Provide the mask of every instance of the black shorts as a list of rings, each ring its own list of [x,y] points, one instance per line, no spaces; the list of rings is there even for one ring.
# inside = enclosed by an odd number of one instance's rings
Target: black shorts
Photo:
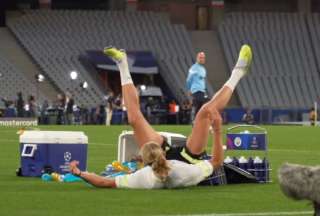
[[[164,141],[162,145],[162,149],[165,151],[167,160],[176,160],[185,162],[189,164],[193,164],[197,163],[202,160],[206,158],[207,155],[206,152],[200,153],[202,154],[196,155],[191,153],[186,146],[187,145],[182,146],[178,146],[174,147],[169,145],[164,137]]]

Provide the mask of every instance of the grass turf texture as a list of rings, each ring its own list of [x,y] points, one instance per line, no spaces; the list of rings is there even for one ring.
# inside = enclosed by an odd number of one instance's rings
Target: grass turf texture
[[[19,128],[12,128],[0,127],[0,215],[10,216],[19,215],[29,216],[74,215],[80,216],[95,215],[159,215],[231,213],[293,211],[311,211],[312,209],[307,201],[298,202],[287,199],[280,191],[276,173],[279,166],[285,161],[311,165],[319,164],[320,152],[320,137],[319,128],[294,126],[267,126],[269,142],[269,156],[271,165],[273,169],[272,174],[273,183],[265,184],[253,184],[231,185],[212,187],[195,187],[171,190],[137,190],[115,189],[100,189],[89,187],[82,183],[70,183],[44,182],[39,178],[15,177],[15,169],[20,165],[18,136],[16,132]],[[103,170],[106,164],[116,159],[117,151],[117,142],[118,136],[122,130],[130,130],[129,126],[114,126],[110,127],[98,126],[49,126],[47,127],[39,127],[43,130],[70,130],[83,131],[89,136],[88,157],[88,170],[98,173]],[[156,126],[157,131],[167,131],[181,133],[187,135],[191,132],[191,126]]]

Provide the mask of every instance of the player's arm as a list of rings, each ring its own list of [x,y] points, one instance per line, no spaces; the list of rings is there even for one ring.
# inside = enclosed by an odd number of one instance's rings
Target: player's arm
[[[189,70],[189,71],[186,81],[186,85],[187,89],[191,94],[191,86],[194,74],[193,72],[192,74],[192,69],[193,71],[192,66]]]
[[[211,162],[214,168],[214,169],[218,168],[223,165],[224,152],[222,142],[222,119],[220,114],[217,110],[214,110],[213,114],[212,112],[212,117],[213,137],[213,143],[212,154],[213,158],[212,158]]]
[[[86,181],[87,182],[97,187],[114,188],[116,187],[116,184],[114,179],[110,179],[96,175],[97,174],[87,172],[83,172],[76,166],[80,163],[77,161],[72,161],[69,166],[70,168],[70,172],[75,175],[80,177]]]

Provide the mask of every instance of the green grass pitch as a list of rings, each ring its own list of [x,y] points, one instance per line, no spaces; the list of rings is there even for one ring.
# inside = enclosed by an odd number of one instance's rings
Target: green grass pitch
[[[166,190],[137,190],[115,189],[100,189],[89,187],[82,183],[70,183],[44,182],[39,178],[15,177],[15,170],[19,165],[20,161],[19,154],[19,144],[17,132],[18,128],[0,127],[0,215],[7,216],[23,215],[28,216],[51,216],[74,215],[78,216],[121,215],[180,215],[230,213],[285,212],[313,211],[311,206],[307,201],[297,202],[287,198],[280,192],[277,176],[277,169],[285,161],[310,165],[320,164],[320,137],[319,128],[298,126],[267,126],[269,142],[269,158],[273,170],[271,175],[273,182],[268,184],[252,184],[230,185],[211,187],[193,187],[184,189]],[[122,130],[130,130],[130,126],[113,126],[109,127],[101,126],[49,126],[47,127],[39,127],[43,130],[63,130],[84,131],[89,138],[88,153],[88,170],[98,173],[103,170],[106,164],[117,159],[117,142],[118,136]],[[181,133],[187,135],[191,132],[191,126],[156,126],[157,131],[167,131]]]

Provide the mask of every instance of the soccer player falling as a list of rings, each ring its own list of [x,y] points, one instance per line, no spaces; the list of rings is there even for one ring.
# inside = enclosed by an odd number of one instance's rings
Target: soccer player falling
[[[219,168],[223,162],[222,131],[222,121],[220,113],[228,103],[236,86],[241,79],[248,71],[252,61],[252,53],[251,48],[247,45],[242,45],[238,60],[232,72],[230,77],[219,91],[213,96],[211,100],[203,105],[195,117],[194,126],[184,146],[180,147],[173,147],[168,145],[164,137],[157,133],[145,119],[140,109],[138,93],[134,85],[130,74],[125,51],[110,47],[104,48],[104,53],[116,62],[120,71],[120,75],[125,108],[127,108],[128,120],[134,131],[134,137],[140,149],[140,153],[142,157],[145,167],[139,170],[134,173],[116,177],[113,179],[99,176],[93,173],[83,172],[77,168],[78,162],[73,160],[70,164],[70,172],[82,178],[86,181],[97,187],[115,188],[145,188],[149,189],[160,188],[169,188],[184,187],[196,185],[212,174],[213,170]],[[206,160],[202,159],[208,139],[210,125],[213,129],[213,138],[212,159]]]

